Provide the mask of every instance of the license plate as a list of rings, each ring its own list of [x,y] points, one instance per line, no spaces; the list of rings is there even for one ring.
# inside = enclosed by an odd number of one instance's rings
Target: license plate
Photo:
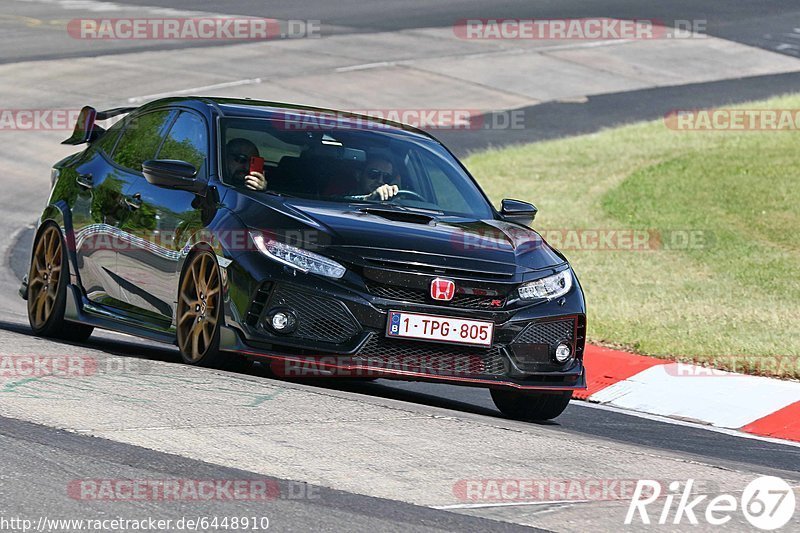
[[[388,337],[397,337],[421,340],[427,340],[459,344],[490,347],[492,343],[494,323],[486,321],[473,320],[422,314],[390,311],[389,314],[386,333]]]

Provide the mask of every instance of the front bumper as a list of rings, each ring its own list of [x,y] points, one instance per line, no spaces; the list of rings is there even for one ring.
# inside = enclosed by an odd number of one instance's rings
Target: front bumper
[[[587,387],[583,359],[586,322],[583,296],[577,281],[573,290],[562,299],[509,310],[477,310],[386,299],[335,281],[284,271],[257,278],[273,280],[259,283],[242,271],[227,272],[231,293],[226,310],[227,326],[222,329],[220,344],[222,350],[240,353],[252,358],[268,358],[275,373],[290,377],[335,376],[342,377],[375,377],[404,380],[444,382],[484,387],[544,390],[573,390]],[[434,342],[387,338],[385,333],[389,310],[393,310],[494,321],[495,333],[491,348],[464,347]],[[290,334],[279,334],[271,329],[266,319],[274,309],[292,309],[298,317],[297,329]],[[564,364],[557,363],[553,357],[555,346],[566,341],[572,348],[573,357]]]

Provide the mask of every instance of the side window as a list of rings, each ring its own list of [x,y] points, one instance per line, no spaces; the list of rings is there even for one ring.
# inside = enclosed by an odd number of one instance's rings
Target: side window
[[[98,150],[102,151],[109,157],[111,157],[116,143],[122,129],[123,121],[118,121],[109,128],[95,144]]]
[[[119,165],[138,172],[142,172],[142,163],[147,160],[154,159],[162,140],[162,134],[171,112],[165,110],[142,115],[129,120],[114,152],[113,161]]]
[[[189,112],[182,112],[173,125],[158,154],[158,159],[169,159],[185,161],[195,166],[198,170],[199,175],[204,175],[204,169],[207,156],[207,131],[205,123],[199,115]]]

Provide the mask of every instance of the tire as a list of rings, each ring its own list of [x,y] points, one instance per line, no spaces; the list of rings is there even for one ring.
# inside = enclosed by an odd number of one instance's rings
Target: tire
[[[91,326],[65,321],[64,317],[66,305],[67,289],[70,272],[65,243],[59,227],[55,223],[49,222],[43,225],[34,243],[28,276],[27,297],[27,311],[29,323],[35,335],[79,342],[85,341],[91,334],[94,328]]]
[[[572,396],[572,391],[549,393],[532,392],[497,389],[491,389],[492,399],[498,409],[509,418],[525,421],[535,421],[550,420],[556,418],[566,409]]]
[[[218,264],[215,255],[205,250],[200,250],[190,255],[180,279],[176,310],[176,334],[179,351],[184,362],[193,365],[226,370],[239,371],[246,369],[249,362],[243,357],[237,354],[223,352],[219,351],[220,333],[220,323],[222,319],[222,287]]]

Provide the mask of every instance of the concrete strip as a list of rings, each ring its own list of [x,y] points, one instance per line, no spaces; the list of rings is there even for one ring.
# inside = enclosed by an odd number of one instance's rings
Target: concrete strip
[[[422,71],[402,66],[388,67],[322,74],[282,81],[280,85],[307,93],[316,92],[318,101],[333,97],[349,102],[347,109],[447,109],[452,108],[485,110],[514,108],[537,103],[537,99],[524,94],[518,94],[506,87],[469,83],[443,75],[435,70]],[[247,93],[250,88],[243,88],[242,92]],[[353,91],[353,87],[358,87],[358,91]]]
[[[674,363],[651,367],[590,396],[591,401],[641,412],[696,421],[726,428],[737,429],[800,400],[800,383],[719,371],[687,364]]]
[[[541,53],[518,53],[516,54],[493,54],[474,58],[454,59],[445,62],[437,59],[414,62],[416,68],[442,73],[466,83],[476,83],[486,87],[502,87],[508,91],[542,101],[596,94],[609,93],[633,90],[647,87],[648,83],[603,70],[599,68],[582,65],[552,57]],[[599,49],[607,52],[611,50],[621,50],[623,46]]]
[[[530,41],[467,41],[457,38],[450,27],[371,34],[334,35],[318,39],[276,41],[207,48],[201,51],[169,50],[70,60],[2,65],[0,75],[0,89],[9,108],[26,101],[62,102],[77,106],[93,101],[117,104],[131,98],[221,84],[232,80],[261,79],[261,84],[212,90],[207,93],[293,101],[331,107],[393,109],[462,108],[498,110],[532,105],[540,101],[559,100],[652,87],[800,70],[800,60],[712,37],[704,39],[606,42]]]

